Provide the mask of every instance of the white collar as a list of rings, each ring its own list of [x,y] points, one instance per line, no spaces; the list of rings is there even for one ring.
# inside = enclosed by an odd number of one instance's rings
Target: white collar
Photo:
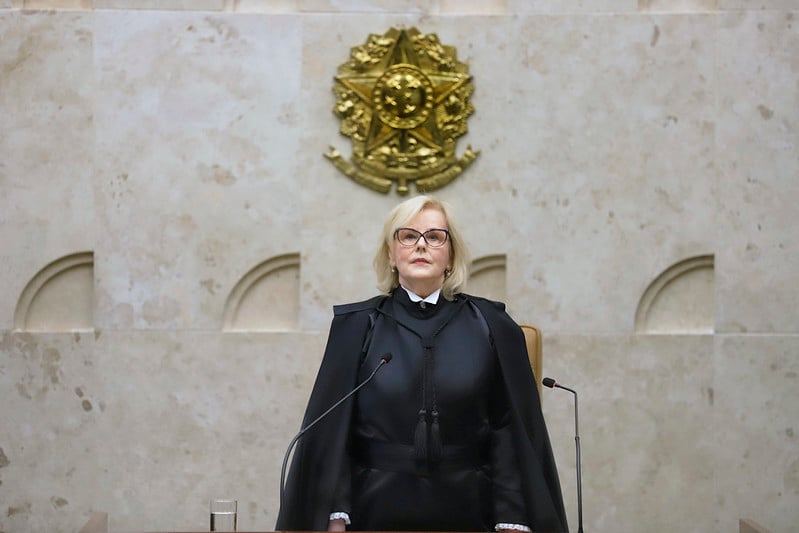
[[[423,298],[408,289],[403,286],[400,287],[405,290],[409,297],[412,302],[421,302],[421,301],[435,305],[438,301],[441,292],[440,288],[435,291],[425,298]]]

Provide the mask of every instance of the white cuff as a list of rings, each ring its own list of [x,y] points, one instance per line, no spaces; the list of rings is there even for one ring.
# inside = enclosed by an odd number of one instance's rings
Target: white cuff
[[[527,526],[519,524],[503,523],[497,523],[494,530],[499,531],[505,529],[520,531],[528,533],[532,533],[532,530]]]
[[[330,520],[343,519],[346,525],[350,525],[351,523],[350,518],[348,513],[344,512],[335,512],[330,514],[329,519]],[[528,531],[530,531],[529,528]]]

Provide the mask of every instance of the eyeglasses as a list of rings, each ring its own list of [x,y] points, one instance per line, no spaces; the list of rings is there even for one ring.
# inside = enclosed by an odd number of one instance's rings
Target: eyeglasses
[[[399,228],[395,231],[394,236],[401,246],[406,247],[411,247],[416,245],[420,238],[424,238],[427,245],[433,248],[437,248],[441,247],[447,242],[449,235],[448,230],[442,229],[432,229],[428,230],[423,233],[411,228]]]

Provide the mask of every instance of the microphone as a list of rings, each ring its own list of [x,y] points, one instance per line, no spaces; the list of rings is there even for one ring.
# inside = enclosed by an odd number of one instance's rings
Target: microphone
[[[578,399],[577,392],[570,388],[561,385],[549,376],[542,380],[543,385],[549,388],[560,388],[571,392],[574,396],[575,428],[576,460],[577,486],[578,512],[578,533],[583,533],[582,502],[581,473],[580,446],[578,423]]]
[[[315,425],[327,416],[331,412],[354,394],[370,381],[371,381],[381,367],[389,362],[394,357],[390,352],[383,355],[379,363],[368,377],[350,392],[339,400],[323,413],[300,431],[290,442],[283,460],[281,471],[280,490],[280,508],[283,509],[283,499],[285,487],[285,473],[288,460],[291,450],[298,440],[303,435]]]

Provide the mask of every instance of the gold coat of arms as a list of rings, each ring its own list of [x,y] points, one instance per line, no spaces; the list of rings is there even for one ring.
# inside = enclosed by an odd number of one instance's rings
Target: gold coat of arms
[[[409,190],[408,183],[412,181],[421,193],[443,187],[457,177],[480,154],[468,147],[460,158],[455,155],[456,139],[467,132],[467,119],[474,111],[470,99],[473,89],[467,65],[457,60],[455,48],[442,45],[435,34],[422,35],[416,28],[404,29],[392,28],[383,35],[370,34],[365,44],[351,48],[350,60],[339,66],[333,89],[336,95],[335,114],[341,119],[340,132],[352,140],[352,156],[349,162],[333,147],[324,155],[341,171],[356,182],[379,192],[388,193],[396,180],[398,194],[405,195]]]

